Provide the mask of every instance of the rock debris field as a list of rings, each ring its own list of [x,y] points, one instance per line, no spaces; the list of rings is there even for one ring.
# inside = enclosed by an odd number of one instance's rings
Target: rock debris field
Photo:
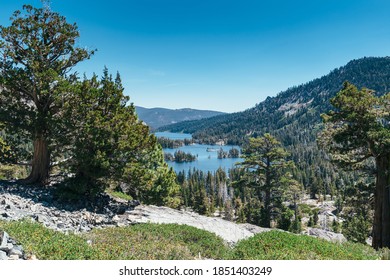
[[[212,232],[224,239],[228,244],[233,245],[240,240],[253,236],[254,234],[271,230],[248,224],[238,224],[215,217],[206,217],[192,212],[164,207],[141,205],[136,201],[129,201],[113,198],[107,195],[103,195],[92,204],[86,201],[70,204],[61,203],[55,199],[53,187],[44,187],[26,186],[10,182],[0,182],[0,219],[10,221],[24,219],[31,219],[42,224],[48,228],[58,231],[78,233],[91,231],[93,228],[122,227],[140,223],[183,224]],[[32,256],[26,256],[21,246],[0,229],[0,260],[28,259]],[[344,241],[342,235],[329,232],[324,232],[318,229],[309,229],[306,234],[318,236],[330,240]]]

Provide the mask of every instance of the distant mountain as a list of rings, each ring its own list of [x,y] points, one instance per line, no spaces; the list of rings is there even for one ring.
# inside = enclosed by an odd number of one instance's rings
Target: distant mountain
[[[332,108],[328,100],[332,97],[341,89],[344,82],[348,81],[354,84],[360,88],[365,87],[375,90],[379,94],[383,94],[390,91],[390,57],[380,58],[373,58],[371,57],[354,60],[350,62],[345,66],[333,70],[329,74],[299,86],[295,86],[280,93],[275,97],[269,97],[264,101],[254,107],[242,112],[217,116],[211,118],[194,121],[189,121],[163,127],[160,129],[176,132],[186,132],[194,134],[193,137],[200,139],[206,142],[213,142],[219,139],[225,139],[230,143],[239,144],[243,142],[247,136],[254,136],[267,132],[278,133],[275,131],[281,130],[285,131],[289,127],[294,127],[294,138],[303,133],[307,133],[307,129],[312,129],[315,125],[321,123],[320,114]]]
[[[222,112],[205,110],[199,110],[186,108],[182,109],[150,108],[152,109],[136,106],[136,111],[139,118],[147,124],[153,129],[156,129],[162,126],[173,124],[184,121],[198,120],[201,119],[226,114]]]
[[[254,107],[242,112],[223,115],[196,121],[188,121],[164,127],[160,129],[175,132],[184,132],[193,134],[193,138],[205,143],[214,143],[222,139],[229,144],[242,144],[246,142],[248,137],[255,137],[266,132],[270,133],[280,140],[291,153],[291,157],[299,168],[295,175],[302,183],[306,189],[310,189],[312,193],[316,193],[325,191],[332,194],[335,189],[339,189],[352,184],[357,180],[358,175],[339,171],[330,163],[326,154],[317,147],[316,140],[317,136],[322,127],[320,114],[329,111],[332,107],[329,101],[341,89],[344,82],[348,81],[354,84],[359,88],[365,87],[374,90],[377,95],[382,95],[390,91],[390,57],[376,58],[370,57],[351,61],[346,65],[332,71],[327,75],[304,84],[290,88],[274,97],[269,97]]]

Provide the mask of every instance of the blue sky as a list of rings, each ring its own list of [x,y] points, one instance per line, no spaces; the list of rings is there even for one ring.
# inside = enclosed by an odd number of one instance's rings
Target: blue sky
[[[348,61],[366,56],[390,56],[390,1],[371,0],[367,1],[353,0],[300,0],[290,1],[272,0],[268,1],[254,0],[231,1],[227,0],[160,0],[113,0],[109,1],[51,0],[51,8],[66,17],[69,22],[77,22],[81,35],[77,45],[99,50],[90,60],[79,64],[77,71],[89,75],[94,72],[100,74],[105,65],[112,72],[120,71],[126,93],[136,105],[147,107],[186,108],[209,109],[230,112],[242,111],[290,87],[298,85],[329,73],[334,68],[345,65]],[[22,7],[26,3],[41,7],[40,1],[0,0],[0,24],[9,25],[8,20],[13,11]]]

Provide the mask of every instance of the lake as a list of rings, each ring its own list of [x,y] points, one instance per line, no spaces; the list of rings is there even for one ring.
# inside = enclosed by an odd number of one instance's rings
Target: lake
[[[165,153],[169,153],[174,154],[176,150],[180,150],[186,153],[190,153],[197,156],[197,160],[192,162],[187,162],[179,163],[168,161],[168,165],[174,169],[177,173],[184,170],[186,173],[194,168],[195,168],[204,172],[208,172],[209,171],[214,172],[220,167],[226,171],[226,172],[233,167],[234,167],[237,162],[240,162],[244,159],[238,158],[234,158],[218,159],[218,155],[217,153],[220,148],[227,152],[232,148],[241,149],[239,146],[229,145],[221,146],[217,145],[213,145],[193,144],[194,145],[184,146],[174,149],[168,149],[170,148],[163,149]],[[178,140],[190,139],[192,138],[191,134],[174,133],[166,132],[158,132],[154,134],[158,137],[163,137],[175,140],[180,139]]]

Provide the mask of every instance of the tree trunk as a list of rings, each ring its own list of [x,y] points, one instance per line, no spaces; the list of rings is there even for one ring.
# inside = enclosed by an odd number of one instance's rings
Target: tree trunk
[[[265,202],[266,218],[265,222],[266,222],[267,227],[271,228],[271,191],[272,187],[271,180],[271,160],[268,156],[266,159],[265,179]]]
[[[271,227],[271,192],[268,188],[265,192],[265,200],[264,204],[266,213],[265,222],[266,227],[272,228]]]
[[[377,172],[376,179],[375,202],[375,209],[373,227],[373,237],[372,246],[376,249],[384,247],[390,248],[390,155],[384,155],[376,158],[376,164]]]
[[[41,134],[34,140],[34,151],[32,163],[32,169],[30,174],[27,178],[23,180],[24,183],[29,184],[43,184],[47,183],[47,180],[49,176],[50,164],[50,153],[49,153],[47,140]]]

